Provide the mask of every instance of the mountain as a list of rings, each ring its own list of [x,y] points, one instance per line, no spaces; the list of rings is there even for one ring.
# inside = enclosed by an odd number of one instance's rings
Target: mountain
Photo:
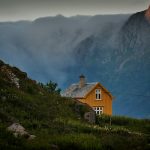
[[[92,79],[94,73],[95,80],[101,79],[102,84],[109,88],[116,98],[113,104],[113,113],[139,117],[149,117],[150,113],[149,109],[150,103],[149,99],[150,97],[149,88],[150,90],[150,82],[149,78],[150,74],[150,49],[149,51],[150,43],[149,44],[150,36],[150,24],[145,15],[146,11],[145,11],[134,14],[129,18],[118,31],[115,27],[106,27],[106,29],[98,35],[89,37],[84,40],[77,46],[76,51],[76,57],[78,60],[79,64],[78,68],[84,68],[85,74],[88,74],[89,78]]]
[[[81,41],[94,34],[94,35],[102,31],[105,24],[110,22],[113,24],[120,24],[127,19],[129,15],[108,15],[86,16],[75,16],[69,18],[59,15],[54,17],[39,18],[31,22],[8,22],[0,23],[0,34],[1,32],[0,41],[0,55],[2,59],[13,65],[17,66],[23,70],[28,72],[29,76],[34,77],[34,79],[45,82],[50,79],[59,83],[63,87],[67,85],[65,84],[69,74],[64,70],[67,68],[72,68],[76,63],[76,58],[74,58],[74,50]],[[56,74],[60,74],[62,76],[56,76]]]
[[[117,116],[111,117],[111,122],[112,126],[110,128],[110,116],[97,116],[96,122],[90,123],[83,119],[84,113],[90,111],[91,109],[85,105],[81,104],[74,100],[62,97],[55,91],[51,92],[46,90],[41,84],[37,84],[35,80],[30,79],[26,73],[15,67],[9,65],[0,60],[0,146],[1,150],[34,150],[51,150],[59,150],[57,149],[63,150],[68,149],[77,150],[75,149],[83,150],[92,149],[94,150],[101,149],[105,150],[110,149],[118,150],[135,149],[144,150],[149,149],[149,136],[150,120],[146,119],[137,119],[122,117]]]
[[[146,10],[145,15],[146,18],[149,22],[150,20],[150,5],[149,8]]]
[[[148,10],[131,15],[107,15],[85,16],[64,17],[60,15],[53,17],[39,18],[30,22],[26,21],[14,22],[6,22],[0,23],[0,58],[11,64],[16,66],[27,72],[29,76],[39,81],[46,82],[52,80],[58,83],[61,87],[63,89],[73,82],[77,82],[78,77],[81,73],[84,74],[89,82],[96,81],[100,82],[114,95],[115,99],[113,103],[113,114],[118,114],[142,118],[150,118],[150,112],[149,108],[150,104],[149,100],[150,96],[149,88],[150,89],[149,79],[150,73],[149,69],[150,63],[150,52],[149,48],[150,30],[150,25],[148,17],[149,8]]]

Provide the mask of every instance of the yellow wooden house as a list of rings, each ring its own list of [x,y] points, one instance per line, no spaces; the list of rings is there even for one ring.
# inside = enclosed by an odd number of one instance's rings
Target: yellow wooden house
[[[98,82],[86,83],[85,77],[86,76],[82,75],[80,77],[79,83],[77,83],[73,84],[66,89],[62,94],[62,96],[75,98],[76,99],[83,103],[85,103],[92,107],[96,114],[103,114],[112,115],[112,103],[113,97],[111,93],[102,85]]]

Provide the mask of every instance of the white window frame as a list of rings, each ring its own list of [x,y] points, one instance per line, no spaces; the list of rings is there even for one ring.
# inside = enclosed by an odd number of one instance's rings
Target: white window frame
[[[101,89],[97,89],[96,88],[95,93],[96,100],[102,100],[102,98]]]
[[[102,106],[96,106],[94,107],[93,108],[93,109],[97,115],[99,115],[103,114],[104,110],[104,107]]]

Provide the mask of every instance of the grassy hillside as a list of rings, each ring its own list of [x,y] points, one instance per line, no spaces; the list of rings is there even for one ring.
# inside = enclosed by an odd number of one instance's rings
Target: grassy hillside
[[[22,72],[18,69],[5,64],[0,60],[0,150],[32,150],[69,149],[79,149],[83,150],[86,149],[91,150],[96,149],[101,150],[126,150],[132,149],[145,150],[150,148],[150,120],[142,120],[120,117],[111,117],[111,127],[110,124],[110,116],[105,116],[97,117],[96,124],[91,124],[87,122],[83,119],[83,114],[90,109],[84,106],[77,111],[76,108],[76,101],[62,97],[56,93],[49,93],[34,81],[28,78],[26,73]],[[13,123],[19,123],[31,134],[35,135],[37,137],[35,139],[31,140],[24,136],[15,137],[12,133],[7,130],[7,127]]]

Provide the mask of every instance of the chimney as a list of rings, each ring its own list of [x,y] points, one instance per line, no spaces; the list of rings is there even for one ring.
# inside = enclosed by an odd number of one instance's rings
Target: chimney
[[[85,76],[83,74],[79,76],[80,80],[79,81],[79,88],[81,88],[85,85],[86,81],[85,80]]]

